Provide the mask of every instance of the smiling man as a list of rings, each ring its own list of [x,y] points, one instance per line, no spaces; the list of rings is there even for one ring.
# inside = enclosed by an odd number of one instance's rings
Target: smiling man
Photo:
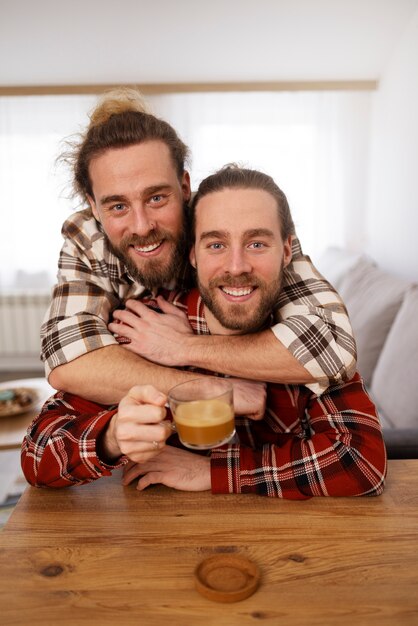
[[[109,249],[125,266],[132,279],[150,289],[157,288],[170,282],[175,275],[172,269],[184,266],[184,251],[187,243],[184,228],[182,204],[190,198],[190,186],[188,173],[183,171],[180,178],[172,165],[169,148],[163,141],[153,140],[121,148],[117,148],[100,153],[90,160],[89,175],[93,182],[92,193],[87,195],[94,217],[106,232]]]
[[[300,499],[316,496],[345,496],[378,495],[383,491],[386,469],[386,454],[376,409],[364,389],[360,376],[356,374],[351,380],[329,388],[320,397],[303,385],[268,384],[266,413],[258,420],[245,416],[235,418],[238,441],[212,450],[209,456],[202,456],[183,449],[172,431],[164,409],[166,395],[152,387],[135,387],[123,398],[118,407],[110,410],[67,394],[56,396],[33,424],[24,442],[22,457],[25,476],[33,485],[61,487],[93,480],[111,472],[113,468],[125,465],[124,483],[128,484],[139,477],[138,490],[157,482],[181,490],[210,490],[214,493],[255,493],[271,496]],[[228,166],[201,183],[193,204],[191,222],[195,238],[189,258],[196,271],[198,287],[186,292],[166,292],[171,303],[158,298],[157,303],[167,315],[161,314],[139,302],[118,313],[117,330],[136,344],[144,323],[159,328],[166,315],[183,323],[185,314],[196,335],[227,337],[256,332],[271,326],[273,313],[283,295],[284,277],[292,257],[293,224],[286,198],[271,178],[260,172]]]
[[[206,194],[200,201],[195,227],[195,242],[190,257],[191,263],[197,270],[197,283],[205,308],[205,316],[212,334],[223,334],[226,329],[242,334],[259,331],[266,323],[279,300],[283,278],[283,269],[290,263],[292,255],[291,242],[294,223],[289,224],[283,240],[277,215],[277,199],[268,192],[255,188],[227,188],[215,194]]]
[[[309,258],[303,255],[296,237],[292,240],[292,257],[284,277],[283,289],[272,328],[230,338],[195,337],[190,333],[175,333],[168,327],[164,349],[155,350],[152,337],[143,337],[140,344],[119,345],[111,323],[113,313],[143,299],[155,296],[159,288],[171,289],[182,287],[187,282],[188,254],[184,233],[187,228],[185,208],[190,198],[189,176],[185,168],[188,150],[171,125],[147,112],[139,93],[132,89],[106,93],[92,112],[89,125],[67,158],[73,166],[74,190],[87,207],[71,215],[63,226],[64,241],[59,262],[58,281],[41,331],[42,351],[46,374],[52,386],[104,404],[117,403],[134,384],[157,384],[164,393],[174,385],[190,378],[191,373],[169,366],[193,366],[251,380],[306,384],[320,394],[331,384],[350,378],[355,371],[356,349],[347,312],[338,295],[314,268]],[[254,384],[245,391],[234,381],[236,409],[243,413],[261,414],[264,409],[262,384]]]

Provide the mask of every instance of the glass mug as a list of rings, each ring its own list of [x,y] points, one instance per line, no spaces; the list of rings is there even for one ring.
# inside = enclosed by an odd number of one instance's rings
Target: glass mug
[[[205,450],[225,444],[235,436],[235,427],[233,401],[233,385],[226,379],[208,376],[175,385],[168,394],[168,400],[177,433],[181,442],[185,447],[196,450]]]

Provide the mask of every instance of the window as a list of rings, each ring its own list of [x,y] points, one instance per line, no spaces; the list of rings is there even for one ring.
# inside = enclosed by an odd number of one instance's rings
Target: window
[[[220,93],[174,94],[147,98],[154,113],[166,119],[175,127],[192,152],[191,173],[194,190],[203,177],[232,161],[262,170],[272,176],[287,195],[303,250],[314,257],[330,245],[348,245],[353,238],[361,240],[366,197],[369,124],[371,92],[275,92],[271,93]],[[70,198],[70,174],[61,166],[56,165],[56,158],[64,148],[63,140],[85,128],[88,122],[87,114],[97,100],[94,96],[61,96],[0,97],[0,181],[2,192],[1,210],[0,290],[9,290],[30,285],[37,289],[54,283],[61,242],[60,231],[63,220],[80,206]]]

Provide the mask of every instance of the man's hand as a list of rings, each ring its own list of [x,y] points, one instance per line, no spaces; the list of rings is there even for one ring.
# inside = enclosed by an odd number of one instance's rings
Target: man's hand
[[[127,349],[153,362],[167,366],[177,366],[186,365],[179,356],[184,343],[185,336],[193,335],[193,331],[190,325],[186,314],[177,307],[168,302],[159,295],[157,301],[163,314],[158,313],[137,300],[127,300],[125,310],[115,310],[113,316],[116,322],[112,322],[107,326],[111,332],[120,336],[129,338],[130,342],[122,345]]]
[[[168,445],[156,456],[143,463],[129,463],[124,467],[123,485],[127,485],[140,476],[137,487],[138,490],[143,490],[151,484],[162,484],[175,489],[185,491],[203,491],[211,489],[210,458],[180,449]]]
[[[254,420],[259,420],[263,419],[265,412],[267,393],[267,388],[266,383],[252,381],[234,378],[227,379],[233,384],[233,389],[234,411],[236,415],[243,415]]]
[[[166,413],[165,404],[167,400],[166,396],[150,385],[133,387],[119,404],[118,411],[112,418],[102,440],[99,445],[104,456],[108,459],[115,459],[123,455],[136,462],[144,462],[158,454],[164,446],[167,438],[172,432],[171,423],[165,420]]]
[[[125,310],[115,310],[114,317],[117,321],[108,325],[111,332],[130,339],[130,343],[124,344],[125,348],[140,355],[149,360],[168,366],[188,365],[180,355],[184,346],[184,338],[194,334],[185,313],[158,295],[157,302],[163,314],[157,313],[138,300],[127,300]],[[258,421],[264,417],[266,400],[266,383],[236,378],[229,378],[234,387],[234,410],[237,415],[244,415]]]

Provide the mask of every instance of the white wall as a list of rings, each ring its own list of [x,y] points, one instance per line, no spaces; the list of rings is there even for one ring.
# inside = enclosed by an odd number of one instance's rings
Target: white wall
[[[370,190],[368,202],[367,238],[366,249],[382,267],[395,274],[418,281],[418,11],[416,11],[389,62],[374,98],[370,170]]]
[[[417,0],[256,0],[175,0],[120,0],[113,2],[106,0],[74,0],[65,3],[51,0],[0,0],[0,85],[31,85],[170,82],[317,80],[375,80],[407,23],[418,6]]]

